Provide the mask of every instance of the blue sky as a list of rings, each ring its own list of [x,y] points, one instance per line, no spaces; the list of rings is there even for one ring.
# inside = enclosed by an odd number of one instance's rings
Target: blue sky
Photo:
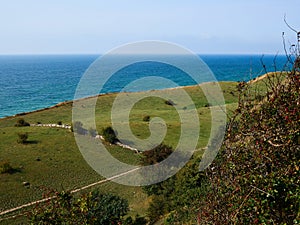
[[[299,9],[300,5],[300,0],[254,0],[250,1],[226,0],[187,0],[183,1],[171,0],[154,0],[150,1],[136,0],[112,0],[108,1],[100,0],[47,0],[43,1],[33,0],[0,0],[0,54],[65,54],[88,53],[102,54],[120,45],[130,42],[146,40],[159,40],[173,42],[183,46],[197,53],[232,53],[246,54],[251,53],[263,54],[282,53],[282,40],[281,35],[284,30],[289,40],[295,41],[294,34],[285,26],[283,19],[285,13],[290,24],[300,31]]]

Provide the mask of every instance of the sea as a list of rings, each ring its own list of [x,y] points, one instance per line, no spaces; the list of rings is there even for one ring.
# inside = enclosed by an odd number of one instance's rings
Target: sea
[[[101,56],[97,55],[0,55],[0,118],[40,109],[52,106],[61,102],[73,100],[77,86],[83,76],[90,66]],[[287,56],[281,55],[198,55],[212,72],[218,81],[247,81],[268,72],[282,70],[286,69]],[[195,80],[189,78],[185,72],[173,66],[167,64],[151,61],[147,61],[133,64],[116,72],[109,81],[105,83],[99,93],[106,93],[119,92],[123,90],[124,86],[137,79],[148,76],[157,76],[172,80],[178,86],[196,85]],[[132,91],[142,91],[152,89],[170,88],[169,84],[160,83],[158,86],[148,85],[146,81],[145,84],[140,84]]]

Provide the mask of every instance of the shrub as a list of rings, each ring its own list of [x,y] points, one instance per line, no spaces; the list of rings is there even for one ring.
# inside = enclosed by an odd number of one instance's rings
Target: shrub
[[[300,159],[298,137],[299,137],[300,117],[299,105],[300,99],[300,73],[293,72],[277,74],[285,77],[285,82],[276,82],[267,76],[265,84],[271,91],[267,92],[260,102],[251,93],[251,85],[240,83],[239,88],[240,94],[238,108],[228,128],[227,137],[222,148],[214,162],[207,171],[209,179],[213,188],[206,198],[199,201],[201,222],[216,224],[298,224],[300,220],[300,179],[299,161]]]
[[[17,142],[23,144],[27,143],[28,135],[28,133],[18,133],[18,138]]]
[[[143,121],[145,122],[149,122],[150,121],[150,117],[151,116],[147,115],[143,117]]]
[[[172,106],[177,105],[171,100],[167,100],[166,99],[165,104]]]
[[[78,121],[75,121],[72,125],[71,127],[71,131],[81,135],[83,135],[87,134],[87,130],[83,128],[83,126],[82,122]]]
[[[92,225],[113,224],[122,224],[123,218],[127,213],[129,209],[127,200],[111,194],[102,194],[97,191],[90,192],[82,195],[77,198],[69,192],[65,191],[60,192],[50,192],[49,195],[55,197],[51,199],[46,203],[37,203],[35,208],[27,214],[30,224],[88,224]]]
[[[161,144],[156,147],[150,150],[146,151],[145,150],[142,154],[143,156],[141,160],[141,163],[143,166],[152,165],[160,162],[167,158],[173,151],[172,147],[169,146],[164,144]]]
[[[13,169],[9,162],[5,161],[1,161],[3,162],[0,162],[0,174],[8,173],[12,173],[13,171]]]
[[[58,121],[57,123],[58,125],[62,125],[62,121]]]
[[[108,142],[112,144],[116,143],[118,141],[115,131],[111,128],[113,127],[108,126],[110,127],[106,127],[105,130],[104,128],[102,133],[104,138],[107,142]]]
[[[91,127],[88,131],[89,135],[92,137],[96,137],[97,134],[97,130],[96,130],[92,128]]]
[[[22,118],[21,118],[19,119],[18,119],[15,125],[16,127],[20,127],[29,126],[31,125]]]

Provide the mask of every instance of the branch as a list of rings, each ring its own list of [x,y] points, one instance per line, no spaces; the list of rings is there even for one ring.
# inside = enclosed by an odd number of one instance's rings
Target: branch
[[[288,63],[293,64],[293,61],[290,54],[288,52],[286,46],[286,41],[284,36],[285,34],[286,33],[282,32],[282,37],[283,43],[285,54],[287,58]]]
[[[252,185],[249,185],[252,187],[265,194],[267,194],[267,196],[270,196],[274,198],[274,196],[269,193],[266,192]],[[253,189],[252,188],[252,190],[253,190]]]
[[[285,144],[275,144],[270,140],[268,140],[268,143],[275,147],[281,147],[287,145]]]
[[[285,24],[289,27],[288,28],[296,33],[298,33],[298,31],[291,27],[286,20],[286,13],[284,16],[284,20]]]
[[[251,194],[252,193],[254,189],[253,188],[255,187],[253,187],[246,197],[245,197],[243,201],[239,207],[236,211],[235,215],[233,216],[231,220],[234,221],[236,218],[240,210],[245,202]],[[236,223],[237,222],[233,223],[236,224]]]

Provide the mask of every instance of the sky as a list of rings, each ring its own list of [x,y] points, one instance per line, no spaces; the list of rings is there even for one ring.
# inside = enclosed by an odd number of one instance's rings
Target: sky
[[[283,53],[282,38],[282,32],[285,32],[287,40],[295,43],[295,34],[288,29],[284,22],[285,13],[287,20],[296,30],[300,30],[300,21],[299,16],[300,0],[253,0],[249,1],[239,0],[154,0],[150,1],[142,0],[90,0],[86,1],[80,0],[47,0],[43,1],[33,0],[0,0],[0,54],[103,54],[118,46],[133,42],[147,40],[158,40],[171,42],[182,46],[196,53],[203,54],[270,54]]]

